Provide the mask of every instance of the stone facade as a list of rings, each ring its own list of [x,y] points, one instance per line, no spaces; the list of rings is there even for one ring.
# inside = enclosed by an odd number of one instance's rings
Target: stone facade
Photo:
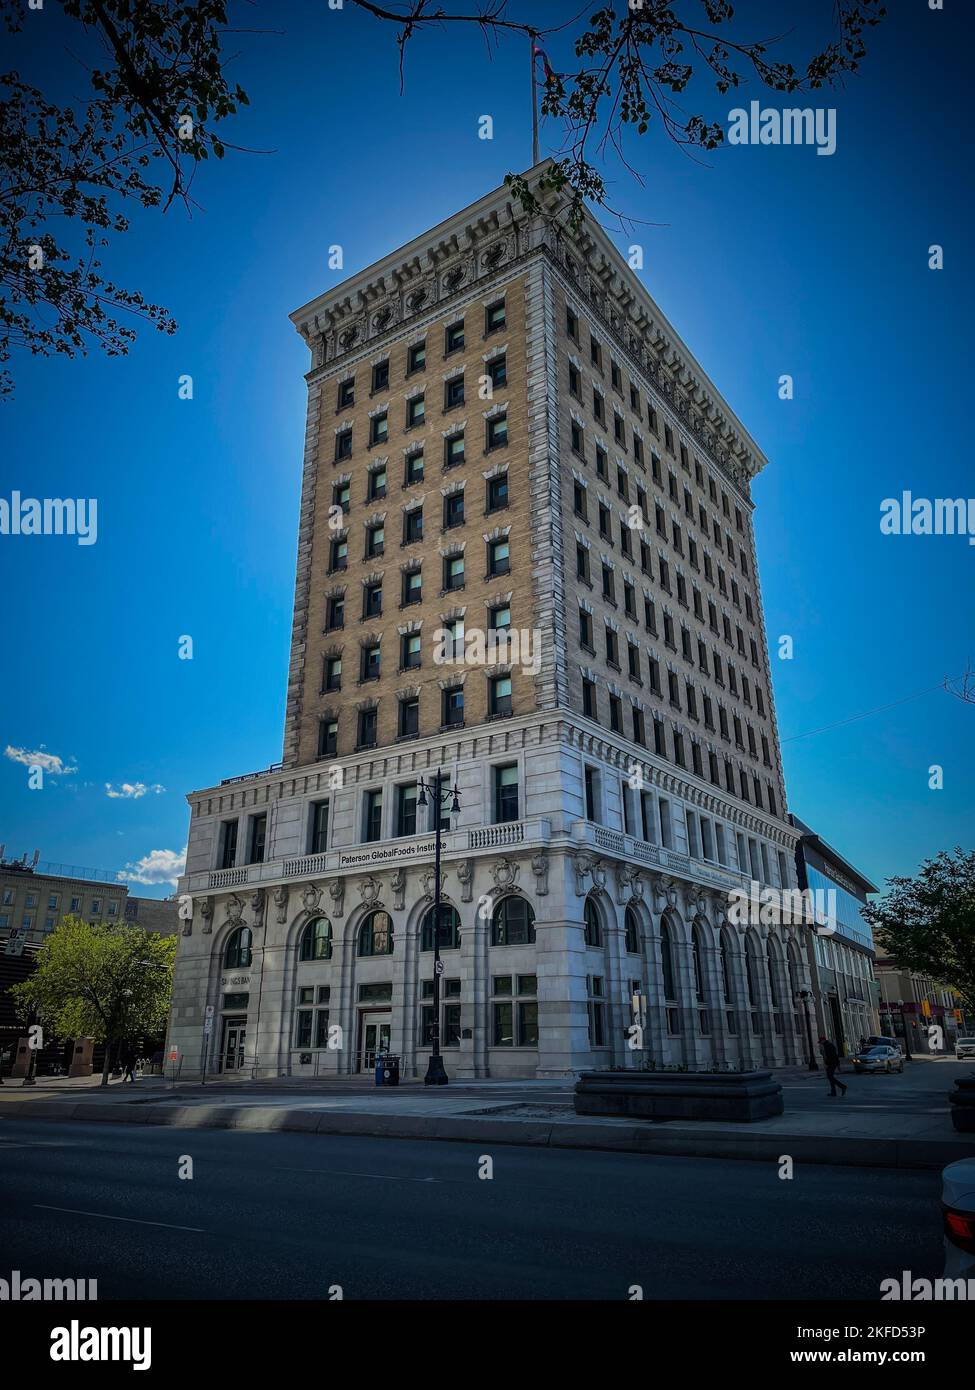
[[[752,883],[794,888],[796,830],[788,823],[751,522],[750,478],[765,464],[761,453],[594,221],[570,234],[553,204],[529,219],[502,188],[292,315],[312,352],[284,753],[281,766],[193,794],[171,1037],[190,1076],[204,1064],[267,1076],[345,1074],[368,1068],[374,1046],[390,1046],[408,1075],[425,1071],[432,974],[433,821],[417,805],[417,785],[442,773],[460,805],[443,823],[443,892],[448,922],[441,1028],[448,1073],[460,1077],[565,1075],[586,1067],[639,1065],[735,1068],[800,1061],[804,1047],[797,995],[809,986],[809,944],[793,930],[730,925],[729,893]]]

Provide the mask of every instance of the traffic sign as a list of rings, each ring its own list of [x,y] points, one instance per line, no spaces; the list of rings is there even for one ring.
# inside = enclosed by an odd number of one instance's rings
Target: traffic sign
[[[441,960],[437,960],[435,963],[435,971],[438,976],[442,976],[445,972],[445,963]]]

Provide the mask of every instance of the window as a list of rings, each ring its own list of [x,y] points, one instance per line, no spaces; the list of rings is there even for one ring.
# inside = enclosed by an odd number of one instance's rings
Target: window
[[[578,317],[572,309],[567,306],[566,311],[566,329],[567,333],[572,339],[578,343],[579,339],[579,321]]]
[[[490,513],[507,508],[509,501],[507,473],[500,473],[489,479],[487,483],[486,512]]]
[[[423,481],[424,474],[424,456],[422,450],[418,450],[407,456],[405,474],[405,485],[409,486]]]
[[[337,751],[337,741],[338,723],[337,719],[322,719],[319,724],[319,742],[318,757],[334,756]]]
[[[338,387],[337,400],[337,409],[341,411],[354,405],[355,399],[355,381],[353,377],[340,383]]]
[[[519,781],[517,764],[507,764],[494,767],[493,774],[494,796],[494,822],[501,823],[519,820]]]
[[[596,688],[593,682],[584,677],[582,682],[583,710],[584,715],[594,720],[598,719]]]
[[[488,576],[499,576],[510,573],[510,561],[509,544],[507,538],[500,538],[488,543]]]
[[[260,863],[264,861],[265,854],[267,823],[267,813],[262,813],[251,817],[250,823],[248,863]]]
[[[587,976],[587,994],[588,1028],[590,1047],[600,1047],[604,1045],[605,1037],[605,1018],[604,983],[602,977]]]
[[[340,508],[343,513],[348,513],[350,505],[351,484],[347,481],[341,483],[335,483],[333,486],[333,506]]]
[[[506,327],[506,317],[505,302],[500,300],[486,307],[485,314],[485,333],[488,334]]]
[[[345,537],[336,537],[330,542],[329,559],[329,571],[333,572],[348,569],[348,543]]]
[[[487,365],[487,372],[491,385],[492,391],[502,388],[507,385],[507,377],[506,354],[501,354],[490,361]]]
[[[573,507],[575,515],[579,516],[582,520],[588,520],[587,511],[587,490],[584,484],[578,482],[574,482],[573,487]]]
[[[415,427],[423,423],[425,419],[425,397],[422,393],[410,398],[407,403],[407,409],[406,424],[407,428]]]
[[[464,431],[460,431],[445,438],[445,457],[444,464],[446,468],[457,466],[465,461],[465,440]]]
[[[407,606],[421,602],[422,598],[422,570],[417,568],[404,571],[402,578],[402,605]]]
[[[461,490],[450,494],[444,498],[443,507],[443,529],[450,529],[464,524],[465,518],[464,492]]]
[[[389,384],[389,361],[387,359],[373,365],[372,369],[371,384],[371,391],[376,392],[385,390]]]
[[[447,727],[459,727],[464,725],[464,696],[463,685],[449,687],[442,692],[442,726]]]
[[[363,588],[363,619],[367,618],[382,615],[382,581],[365,584]]]
[[[405,670],[418,669],[421,663],[421,638],[419,633],[404,634],[401,640],[401,668]]]
[[[415,783],[396,786],[396,836],[406,836],[415,834],[417,826],[417,787]]]
[[[535,942],[534,914],[530,904],[524,898],[509,896],[502,899],[495,907],[492,918],[492,945],[501,946],[527,945]]]
[[[228,939],[224,955],[224,965],[226,969],[243,968],[250,967],[252,960],[251,942],[252,938],[250,927],[240,927],[235,930]]]
[[[398,733],[400,737],[408,737],[415,736],[419,730],[419,697],[408,697],[401,700],[399,704]]]
[[[311,818],[309,848],[309,854],[319,854],[325,852],[327,848],[329,817],[329,800],[313,803],[311,809]]]
[[[385,410],[371,418],[370,435],[370,445],[386,443],[388,439],[388,415]]]
[[[488,630],[499,633],[507,632],[511,625],[511,609],[507,604],[502,604],[488,610]]]
[[[393,951],[393,931],[392,920],[384,910],[378,910],[370,913],[360,926],[358,938],[358,956],[363,957],[390,955]]]
[[[384,555],[384,523],[376,523],[366,528],[366,545],[365,554],[368,559]]]
[[[423,539],[423,512],[422,507],[415,507],[404,513],[403,545],[412,544]]]
[[[586,947],[595,948],[602,948],[602,932],[597,908],[591,900],[587,899],[584,909],[584,939]]]
[[[327,601],[326,612],[325,631],[340,629],[344,626],[344,594],[332,595]]]
[[[337,462],[351,457],[353,451],[352,428],[344,429],[336,434],[335,461]]]
[[[238,821],[235,819],[222,822],[220,837],[220,849],[218,865],[219,869],[226,869],[234,867],[236,860],[238,832]]]
[[[664,997],[666,1001],[676,1001],[677,997],[676,988],[676,978],[674,968],[672,938],[669,924],[665,921],[661,924],[660,933],[661,962]]]
[[[508,442],[508,429],[506,413],[501,413],[487,420],[486,441],[486,449],[489,451],[506,446]]]
[[[636,911],[630,904],[626,909],[625,916],[625,948],[628,953],[640,954],[640,933],[639,922]]]
[[[357,748],[363,748],[375,747],[377,738],[377,713],[376,708],[359,710],[358,722]]]
[[[448,410],[463,404],[465,399],[465,383],[464,376],[462,373],[450,379],[445,384],[444,410]]]
[[[490,714],[495,717],[507,716],[512,714],[512,684],[510,675],[504,675],[491,678],[489,684],[489,706]]]
[[[443,591],[455,591],[463,588],[465,583],[465,564],[463,555],[455,555],[444,558],[443,569]]]
[[[460,948],[460,919],[457,910],[450,904],[440,903],[440,927],[438,945],[440,951]],[[421,951],[433,951],[435,944],[435,908],[431,907],[423,918],[421,930]]]
[[[461,349],[465,346],[465,336],[464,321],[461,320],[448,326],[445,331],[445,355],[452,353]]]
[[[412,345],[409,349],[407,363],[407,373],[410,374],[424,370],[426,363],[426,346],[425,341]]]
[[[363,838],[364,842],[374,842],[381,839],[382,819],[382,790],[371,790],[366,793],[364,801]]]
[[[537,1047],[538,1040],[537,987],[537,977],[533,975],[506,976],[494,977],[492,990],[493,1046]]]
[[[311,920],[303,931],[300,941],[299,959],[303,961],[318,960],[329,960],[332,956],[332,927],[326,918],[319,918]]]
[[[579,636],[580,644],[589,651],[593,651],[593,627],[591,614],[584,609],[580,609],[579,614]]]

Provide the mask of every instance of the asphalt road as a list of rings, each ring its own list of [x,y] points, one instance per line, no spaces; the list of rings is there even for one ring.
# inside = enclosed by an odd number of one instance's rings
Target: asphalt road
[[[942,1273],[938,1173],[798,1165],[792,1180],[781,1180],[775,1164],[498,1146],[493,1152],[493,1178],[479,1178],[480,1146],[462,1143],[164,1128],[1,1119],[0,1132],[0,1276],[97,1278],[99,1299],[329,1298],[329,1287],[340,1284],[345,1299],[627,1299],[630,1285],[642,1285],[644,1298],[878,1299],[880,1280],[910,1268],[917,1277]],[[181,1155],[193,1158],[193,1179],[178,1177]]]

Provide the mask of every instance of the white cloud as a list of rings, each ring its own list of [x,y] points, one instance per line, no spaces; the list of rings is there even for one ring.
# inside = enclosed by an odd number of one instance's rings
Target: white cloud
[[[171,883],[175,885],[178,878],[185,870],[186,847],[181,851],[155,849],[136,862],[127,864],[124,870],[118,873],[118,879],[145,884]]]
[[[5,756],[11,760],[29,767],[38,766],[48,775],[53,776],[73,774],[77,772],[77,766],[66,765],[61,757],[44,751],[43,745],[36,751],[32,751],[7,745],[5,749]]]
[[[106,795],[112,799],[138,799],[149,793],[160,794],[166,790],[161,784],[148,785],[141,781],[134,783],[123,782],[117,789],[110,783],[105,782]]]

